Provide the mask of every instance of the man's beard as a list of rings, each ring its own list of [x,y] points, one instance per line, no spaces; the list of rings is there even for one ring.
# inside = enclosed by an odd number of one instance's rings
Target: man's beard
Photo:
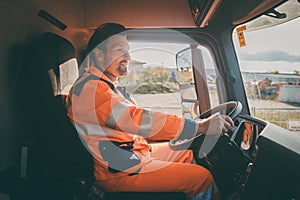
[[[126,61],[121,61],[119,64],[119,66],[117,70],[118,71],[120,76],[124,76],[128,74],[129,70],[128,69],[128,62]]]

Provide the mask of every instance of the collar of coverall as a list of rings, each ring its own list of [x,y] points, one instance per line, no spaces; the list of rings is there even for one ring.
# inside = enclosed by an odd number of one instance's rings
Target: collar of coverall
[[[119,81],[112,82],[112,80],[107,77],[100,69],[94,66],[90,66],[88,70],[88,72],[100,78],[104,79],[109,82],[113,84],[115,87],[115,88],[119,85],[118,82]]]

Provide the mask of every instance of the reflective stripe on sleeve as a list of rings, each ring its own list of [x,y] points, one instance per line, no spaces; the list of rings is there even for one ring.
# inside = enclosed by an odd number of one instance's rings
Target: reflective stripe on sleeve
[[[124,102],[119,102],[114,106],[107,119],[105,124],[108,128],[109,127],[116,130],[117,124],[119,120],[126,111],[127,111],[128,107],[129,104],[127,102],[123,101]]]
[[[195,120],[185,118],[184,121],[184,126],[182,131],[179,137],[177,138],[180,139],[184,139],[193,137],[196,133],[196,131],[197,125]]]
[[[130,102],[126,100],[127,101],[118,102],[113,108],[108,116],[107,121],[106,119],[105,126],[106,126],[113,129],[119,129],[125,132],[127,132],[133,134],[137,134],[144,137],[149,137],[153,129],[155,114],[156,113],[142,109],[140,109],[136,110],[134,105]],[[135,115],[133,119],[132,117],[134,116],[131,116],[132,112],[136,112],[137,115]],[[159,126],[161,130],[163,124]],[[137,116],[140,120],[136,120]]]
[[[154,113],[150,111],[144,110],[143,115],[142,113],[142,118],[138,132],[138,135],[145,137],[149,137],[152,129],[154,117]]]

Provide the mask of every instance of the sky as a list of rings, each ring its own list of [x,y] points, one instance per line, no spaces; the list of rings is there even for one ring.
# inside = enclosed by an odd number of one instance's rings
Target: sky
[[[296,71],[300,71],[300,16],[298,18],[286,23],[282,24],[262,30],[244,32],[246,42],[246,46],[242,47],[239,46],[238,40],[236,32],[233,33],[233,38],[241,71],[254,72],[273,72],[277,71],[281,73],[293,73]],[[145,48],[145,44],[132,44],[130,48],[134,49],[130,52],[133,59],[145,62],[150,65],[162,65],[166,67],[176,67],[175,58],[177,52],[189,46],[186,45],[172,44],[154,44],[150,47]],[[209,61],[209,68],[213,68],[213,63]],[[163,57],[163,62],[161,61]]]
[[[293,73],[295,70],[300,71],[300,16],[298,18],[286,23],[282,24],[262,30],[254,31],[244,32],[246,42],[246,46],[240,47],[238,43],[237,34],[235,33],[233,34],[233,38],[239,61],[242,71],[253,71],[272,72],[276,71],[281,72]]]
[[[163,44],[153,43],[150,47],[148,43],[146,48],[145,49],[145,45],[141,43],[137,43],[130,46],[135,49],[130,52],[130,53],[133,59],[137,59],[137,60],[145,62],[149,65],[161,65],[165,67],[174,68],[176,67],[176,61],[175,56],[176,58],[176,53],[188,47],[188,45],[180,44]]]

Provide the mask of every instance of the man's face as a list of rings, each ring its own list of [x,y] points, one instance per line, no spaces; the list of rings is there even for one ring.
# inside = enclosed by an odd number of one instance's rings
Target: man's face
[[[124,76],[128,74],[128,66],[130,60],[131,60],[128,50],[129,52],[129,45],[127,40],[125,36],[121,35],[116,35],[108,39],[108,43],[106,45],[106,52],[103,52],[104,56],[104,63],[103,61],[104,66],[109,73],[115,77]]]

